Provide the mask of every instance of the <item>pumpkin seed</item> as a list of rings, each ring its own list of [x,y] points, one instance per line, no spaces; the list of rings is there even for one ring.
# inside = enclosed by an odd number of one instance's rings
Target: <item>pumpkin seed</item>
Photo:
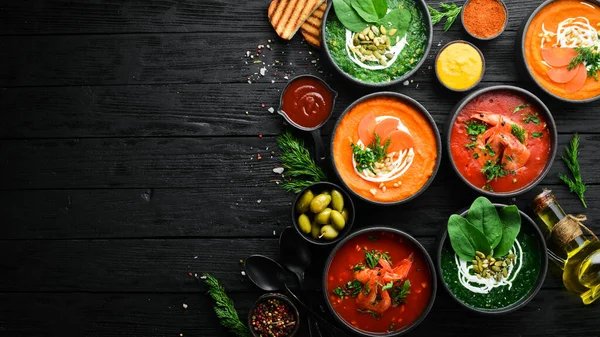
[[[400,39],[399,36],[396,36],[396,43],[398,43]]]
[[[474,264],[473,269],[475,272],[476,273],[480,273],[480,271],[477,265],[475,265]]]
[[[505,278],[508,277],[508,271],[505,267],[503,270],[502,268],[502,274]]]
[[[373,41],[375,45],[375,46],[379,46],[380,44],[379,39],[377,38]]]
[[[478,265],[477,260],[473,260],[471,261],[473,266],[477,265],[477,263]]]
[[[397,30],[398,29],[393,28],[395,29],[391,29],[388,33],[391,37],[392,36],[396,34]]]
[[[477,256],[481,259],[485,259],[485,254],[481,253],[483,252],[477,251],[476,252],[476,256]]]
[[[393,54],[389,53],[386,53],[385,56],[388,60],[391,60],[393,58]]]
[[[374,26],[371,26],[371,30],[375,35],[379,35],[380,34],[379,30],[376,26],[372,25]]]
[[[370,32],[370,27],[366,27],[361,33],[365,35],[365,36],[369,34],[368,33]]]
[[[382,57],[380,53],[378,51],[374,51],[373,53],[377,58],[381,58]]]
[[[380,29],[381,34],[386,35],[387,32],[384,26],[382,25],[381,24]]]
[[[387,60],[386,62],[385,57],[384,59],[383,57],[379,59],[381,65],[386,66],[387,66]]]
[[[492,256],[492,258],[490,258],[490,263],[495,263],[496,262],[496,258],[495,260]]]
[[[496,275],[495,277],[496,281],[500,282],[501,278],[501,274],[496,274]]]
[[[511,265],[511,261],[512,260],[508,259],[506,261],[505,259],[505,263],[508,265]]]
[[[368,50],[366,50],[362,53],[365,55],[373,55],[373,51],[366,49]]]
[[[515,257],[515,255],[513,254],[509,254],[508,253],[507,258],[512,259],[516,258]]]
[[[479,269],[483,272],[484,269],[482,264],[481,260],[478,259],[477,262],[478,260],[478,265]]]
[[[494,265],[499,267],[503,265],[501,264],[504,262],[500,261],[496,261],[494,264]]]
[[[498,272],[502,271],[500,270],[502,269],[498,266],[495,266],[495,265],[491,267],[493,271]]]
[[[501,265],[502,267],[506,267],[507,265],[508,264],[504,261],[502,261]]]
[[[482,265],[484,269],[487,269],[489,265],[487,263],[483,263]]]
[[[369,45],[368,47],[367,45],[367,49],[368,49],[372,51],[378,50],[376,49],[378,48],[373,45]]]
[[[373,31],[370,31],[368,34],[369,37],[372,41],[375,37],[375,33],[374,35]]]
[[[365,35],[361,33],[359,33],[358,36],[360,40],[365,40]]]

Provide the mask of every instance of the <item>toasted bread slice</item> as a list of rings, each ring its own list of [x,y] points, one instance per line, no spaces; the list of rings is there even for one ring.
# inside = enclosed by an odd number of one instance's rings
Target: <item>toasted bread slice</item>
[[[318,7],[306,21],[301,27],[301,32],[306,41],[314,47],[319,48],[321,43],[321,28],[324,12],[327,6],[327,1],[326,1]]]
[[[291,39],[300,27],[310,16],[325,0],[273,0],[269,6],[268,11],[268,17],[271,24],[279,36],[284,39],[289,40]]]

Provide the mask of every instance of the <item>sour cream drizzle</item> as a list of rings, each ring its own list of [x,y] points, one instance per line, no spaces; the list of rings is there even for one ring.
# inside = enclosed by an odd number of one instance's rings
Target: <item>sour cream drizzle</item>
[[[559,23],[556,32],[551,32],[546,29],[544,23],[542,25],[543,36],[556,36],[556,42],[551,46],[555,47],[566,48],[600,46],[600,41],[597,30],[592,26],[586,17],[580,16],[581,17],[568,18]],[[544,48],[547,38],[541,38],[541,48]]]
[[[356,163],[353,155],[352,162],[355,173],[359,175],[363,179],[372,182],[387,182],[401,177],[411,166],[415,156],[414,149],[410,148],[399,152],[400,153],[392,153],[394,159],[391,165],[393,169],[386,173],[374,174],[367,169],[361,172],[357,170]],[[398,121],[398,130],[404,131],[410,135],[410,132],[400,119],[392,116],[381,116],[375,118],[377,124],[386,119],[393,119]],[[364,149],[367,148],[366,147],[360,140],[356,143]]]
[[[509,276],[498,281],[494,278],[478,278],[474,271],[471,263],[463,260],[455,254],[455,262],[458,268],[458,278],[460,282],[464,287],[472,292],[482,294],[488,294],[493,289],[497,287],[508,285],[508,289],[510,290],[514,281],[521,269],[523,257],[523,251],[521,246],[515,238],[515,243],[509,252],[510,253],[516,255],[516,261],[507,266]]]

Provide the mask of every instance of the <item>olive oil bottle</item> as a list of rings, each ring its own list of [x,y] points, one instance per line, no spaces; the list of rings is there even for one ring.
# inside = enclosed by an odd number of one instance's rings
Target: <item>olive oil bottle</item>
[[[566,214],[557,202],[551,190],[545,190],[533,200],[532,207],[537,216],[536,221],[550,240],[549,245],[553,251],[549,252],[552,260],[558,264],[563,270],[563,282],[567,290],[580,293],[584,304],[590,304],[600,297],[600,242],[592,233],[584,234],[577,218]],[[563,260],[559,255],[566,256]],[[557,248],[563,252],[556,252]]]

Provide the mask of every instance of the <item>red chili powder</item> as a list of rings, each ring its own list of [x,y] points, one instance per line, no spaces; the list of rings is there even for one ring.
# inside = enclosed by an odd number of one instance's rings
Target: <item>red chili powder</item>
[[[463,23],[467,31],[476,37],[485,38],[493,37],[494,36],[501,32],[506,22],[506,11],[503,5],[498,0],[472,0],[465,6],[463,17]]]

